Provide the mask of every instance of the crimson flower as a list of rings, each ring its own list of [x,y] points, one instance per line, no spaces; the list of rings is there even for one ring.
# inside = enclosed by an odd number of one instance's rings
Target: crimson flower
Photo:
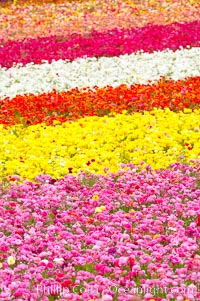
[[[72,173],[73,168],[71,167],[68,168],[70,174],[71,173]]]
[[[72,280],[68,279],[66,280],[62,283],[62,287],[64,288],[68,287],[69,288],[73,286],[74,286],[74,282]]]
[[[132,270],[132,268],[134,265],[135,260],[134,259],[133,257],[129,257],[128,262],[129,262],[130,270]]]
[[[200,227],[200,215],[198,215],[197,220],[197,226]]]

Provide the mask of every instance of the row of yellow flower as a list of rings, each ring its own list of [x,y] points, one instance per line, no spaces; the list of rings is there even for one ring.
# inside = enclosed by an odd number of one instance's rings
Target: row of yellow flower
[[[4,176],[17,174],[28,179],[33,179],[37,174],[46,173],[57,178],[69,173],[75,174],[81,170],[87,170],[97,173],[104,173],[105,167],[109,167],[109,171],[114,172],[118,170],[120,163],[126,163],[131,162],[138,165],[142,160],[146,164],[150,164],[154,168],[164,168],[175,161],[188,162],[192,159],[200,159],[200,110],[195,110],[185,109],[184,112],[174,113],[168,109],[162,110],[156,109],[153,111],[128,115],[124,110],[123,114],[113,114],[112,116],[98,117],[90,117],[82,119],[76,122],[68,122],[61,124],[57,122],[52,126],[47,126],[42,124],[25,127],[21,125],[12,126],[5,129],[2,124],[0,135],[0,174]]]

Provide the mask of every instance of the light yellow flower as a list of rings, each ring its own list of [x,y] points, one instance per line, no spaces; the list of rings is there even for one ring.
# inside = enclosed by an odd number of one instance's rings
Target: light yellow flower
[[[11,256],[8,257],[7,260],[8,265],[14,265],[16,261],[15,257],[11,255]]]
[[[104,211],[105,209],[106,211],[106,207],[104,206],[99,206],[101,207],[96,207],[95,212],[96,213],[100,213]]]

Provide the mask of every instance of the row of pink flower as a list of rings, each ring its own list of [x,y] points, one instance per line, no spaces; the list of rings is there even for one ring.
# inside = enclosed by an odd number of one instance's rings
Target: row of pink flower
[[[36,184],[26,181],[21,185],[14,183],[11,187],[6,189],[6,185],[1,187],[0,236],[0,268],[1,289],[0,296],[1,300],[13,300],[13,297],[22,300],[38,300],[47,301],[50,295],[54,296],[52,300],[58,300],[58,292],[65,294],[60,300],[87,300],[91,299],[108,301],[113,299],[117,292],[119,301],[131,300],[135,292],[133,288],[138,286],[152,288],[156,286],[161,289],[167,288],[166,295],[155,300],[168,300],[172,298],[181,301],[183,297],[191,300],[200,299],[198,291],[200,260],[199,251],[200,229],[200,210],[199,165],[186,166],[176,163],[167,170],[152,171],[148,165],[144,168],[131,165],[123,165],[122,170],[115,174],[108,173],[107,177],[100,175],[89,175],[83,172],[77,177],[67,176],[60,180],[53,179],[47,175],[38,175]],[[180,283],[183,289],[181,294],[178,290],[170,291],[170,286],[179,287]],[[146,301],[152,295],[144,291]],[[56,287],[60,287],[63,291],[56,291]],[[16,176],[9,179],[16,180]]]
[[[120,29],[116,29],[103,33],[93,31],[88,37],[84,37],[78,34],[74,34],[70,36],[53,36],[35,39],[29,39],[21,41],[9,41],[5,44],[1,41],[2,45],[0,49],[0,65],[9,68],[15,63],[21,63],[24,65],[31,62],[40,64],[44,60],[49,61],[63,59],[73,60],[80,57],[86,56],[90,57],[111,56],[118,56],[124,54],[129,54],[141,50],[147,52],[160,51],[167,48],[170,49],[175,50],[182,46],[183,47],[200,47],[200,21],[193,21],[195,22],[180,24],[182,23],[174,23],[170,25],[152,25],[152,24],[142,28]]]

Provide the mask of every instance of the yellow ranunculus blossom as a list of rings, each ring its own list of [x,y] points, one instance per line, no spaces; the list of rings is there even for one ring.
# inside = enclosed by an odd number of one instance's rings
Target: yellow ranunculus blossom
[[[8,265],[14,265],[16,260],[15,261],[15,257],[11,255],[11,256],[8,257],[7,260]]]
[[[94,194],[92,197],[92,200],[94,200],[98,201],[99,199],[99,195],[98,194]]]
[[[30,180],[35,178],[39,174],[48,174],[55,178],[60,178],[69,173],[74,175],[83,170],[100,174],[105,174],[105,168],[109,168],[109,172],[118,172],[122,163],[131,163],[138,165],[143,160],[145,165],[149,164],[155,169],[162,168],[166,168],[172,163],[177,161],[187,163],[191,160],[200,159],[200,141],[199,137],[200,121],[200,110],[198,110],[175,113],[167,109],[165,110],[156,109],[152,112],[136,113],[132,115],[122,114],[117,114],[113,116],[96,117],[98,116],[84,118],[76,122],[57,124],[53,126],[48,126],[41,124],[25,127],[22,125],[18,125],[7,127],[7,129],[0,125],[0,173],[2,177],[15,174]]]
[[[106,211],[106,207],[104,206],[99,206],[101,207],[96,207],[95,212],[96,213],[100,213],[104,211],[105,209]]]

